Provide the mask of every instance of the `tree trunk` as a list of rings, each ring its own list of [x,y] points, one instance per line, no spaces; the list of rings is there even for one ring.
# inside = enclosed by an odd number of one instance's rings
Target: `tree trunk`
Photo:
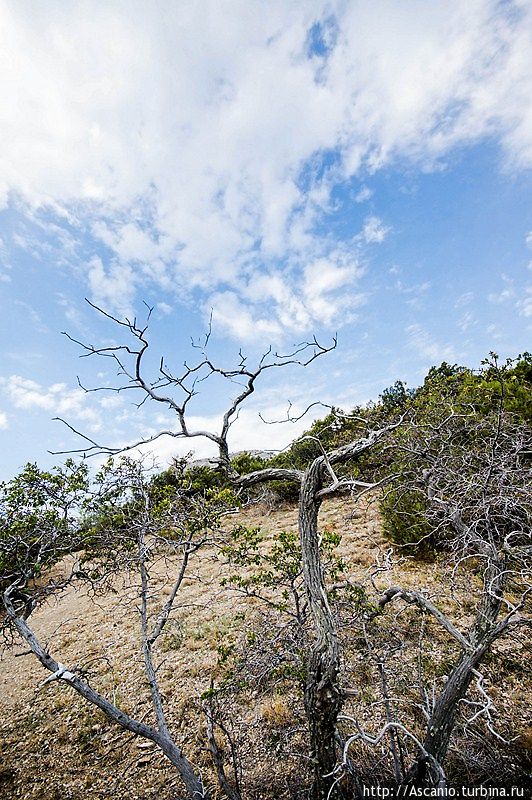
[[[501,598],[505,581],[505,565],[503,560],[488,557],[488,564],[484,574],[482,598],[472,627],[469,633],[469,640],[473,649],[462,653],[452,670],[442,693],[437,700],[430,718],[427,732],[423,745],[426,753],[419,756],[407,778],[407,783],[422,786],[434,786],[441,783],[441,774],[434,766],[434,761],[441,765],[446,757],[460,701],[464,698],[474,676],[474,672],[498,634],[495,625],[501,606]]]
[[[441,782],[441,772],[435,768],[434,762],[441,765],[445,759],[454,725],[459,703],[466,693],[473,677],[473,671],[478,664],[481,656],[469,653],[463,653],[455,665],[442,693],[436,703],[429,721],[427,733],[423,745],[426,753],[420,754],[413,767],[407,776],[407,783],[417,786],[438,786]]]
[[[368,436],[352,442],[315,459],[304,473],[293,469],[270,469],[260,470],[237,478],[235,484],[245,487],[270,480],[284,480],[301,482],[299,502],[299,533],[301,546],[303,575],[314,629],[315,642],[307,664],[307,672],[304,695],[305,709],[309,727],[313,775],[312,800],[334,800],[343,796],[342,787],[332,774],[337,764],[335,736],[338,715],[342,707],[344,698],[338,683],[340,664],[340,650],[333,617],[328,603],[319,548],[318,517],[324,485],[324,473],[326,469],[332,481],[328,488],[330,493],[337,491],[342,484],[336,478],[332,469],[333,464],[342,463],[358,457],[372,447],[390,428],[369,432]]]
[[[337,718],[343,703],[343,696],[338,684],[338,677],[340,662],[338,641],[333,618],[327,599],[319,550],[318,517],[320,501],[316,494],[322,488],[322,475],[323,461],[320,457],[312,463],[303,476],[299,509],[299,530],[301,543],[303,571],[316,640],[308,661],[304,700],[310,735],[311,755],[313,766],[312,800],[326,800],[341,796],[340,788],[331,774],[337,764],[335,738]]]

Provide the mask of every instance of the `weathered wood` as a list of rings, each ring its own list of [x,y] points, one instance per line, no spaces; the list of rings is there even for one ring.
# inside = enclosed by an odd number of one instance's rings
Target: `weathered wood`
[[[301,483],[304,474],[302,471],[294,469],[278,468],[267,468],[249,473],[238,477],[234,479],[235,486],[246,488],[260,483],[264,483],[272,481],[283,481]]]
[[[129,732],[154,742],[177,769],[187,790],[187,797],[191,800],[209,800],[210,794],[188,760],[166,732],[154,728],[136,720],[101,695],[75,673],[56,661],[43,647],[34,632],[23,618],[17,615],[10,598],[10,587],[4,593],[4,605],[17,630],[40,662],[51,674],[47,681],[59,680],[68,684],[86,700],[99,708],[110,719]]]
[[[501,628],[496,623],[500,611],[506,578],[504,561],[495,557],[489,558],[484,574],[482,598],[473,624],[467,638],[468,647],[464,649],[453,667],[443,690],[435,704],[427,727],[427,731],[423,745],[426,752],[432,759],[427,759],[426,755],[420,755],[407,776],[407,782],[416,785],[439,785],[440,777],[436,776],[431,766],[434,761],[441,765],[446,757],[460,703],[465,696],[473,679],[476,670],[495,639],[501,634]]]
[[[313,776],[312,799],[319,800],[339,796],[339,787],[335,791],[333,772],[337,763],[335,736],[338,715],[343,705],[343,696],[338,679],[340,664],[339,645],[333,617],[328,603],[319,549],[318,516],[321,503],[318,493],[322,487],[323,461],[321,456],[309,466],[303,478],[299,506],[299,530],[301,542],[303,575],[316,638],[308,663],[304,697],[305,708],[309,727]]]
[[[333,773],[337,765],[336,739],[337,721],[345,698],[339,684],[340,649],[334,619],[328,602],[319,545],[318,515],[324,495],[342,491],[343,483],[337,479],[331,466],[354,459],[375,445],[393,426],[388,426],[318,457],[310,464],[304,473],[293,469],[263,469],[237,478],[235,484],[243,487],[275,480],[300,482],[298,526],[301,547],[303,576],[314,632],[314,644],[308,660],[304,694],[304,703],[309,729],[311,758],[313,770],[312,800],[332,800],[343,797],[343,789]]]

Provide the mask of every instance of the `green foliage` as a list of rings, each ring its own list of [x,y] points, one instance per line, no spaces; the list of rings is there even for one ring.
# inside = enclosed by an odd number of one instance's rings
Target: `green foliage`
[[[209,481],[212,485],[192,490],[188,471],[184,467],[174,468],[150,477],[146,476],[141,465],[130,459],[122,459],[115,464],[111,458],[95,477],[98,490],[87,504],[83,525],[84,546],[94,556],[111,541],[124,552],[137,545],[139,527],[143,526],[145,533],[161,537],[170,542],[184,538],[192,542],[206,531],[215,529],[220,523],[221,517],[229,510],[238,506],[238,500],[233,490],[227,486],[216,485],[216,481]]]
[[[177,494],[184,496],[205,495],[206,492],[231,487],[230,481],[218,470],[206,465],[197,465],[189,466],[188,458],[176,459],[170,468],[154,475],[150,481],[150,495],[155,499],[174,498]]]
[[[391,387],[384,390],[378,403],[370,403],[366,408],[358,406],[346,413],[339,409],[334,409],[325,417],[314,422],[311,428],[282,453],[272,458],[267,466],[305,470],[314,459],[328,452],[366,436],[370,430],[379,428],[397,420],[398,416],[411,405],[414,391],[407,388],[405,384],[399,381]],[[380,479],[390,463],[390,458],[385,449],[379,444],[335,468],[338,477],[350,476],[370,481]],[[271,482],[270,486],[283,501],[296,502],[299,496],[299,486],[294,483]]]
[[[141,465],[133,460],[125,458],[116,460],[110,458],[100,469],[94,479],[92,490],[86,497],[83,516],[80,520],[80,529],[86,554],[85,559],[105,554],[110,547],[115,551],[122,553],[131,551],[135,546],[137,539],[137,522],[147,508],[148,496],[146,482]],[[157,502],[161,502],[161,496],[157,495]]]
[[[257,565],[261,563],[262,557],[259,550],[259,546],[262,539],[259,527],[250,527],[242,525],[238,525],[231,529],[229,543],[220,549],[222,553],[233,563],[237,565]]]
[[[248,528],[244,526],[238,526],[232,530],[229,543],[224,547],[222,552],[234,565],[254,568],[251,573],[244,574],[240,571],[222,579],[222,585],[231,586],[251,596],[261,597],[279,611],[299,614],[301,609],[301,555],[298,537],[294,532],[280,531],[276,536],[270,548],[266,551],[259,528]]]
[[[248,452],[242,452],[233,457],[231,461],[232,466],[239,475],[244,475],[264,468],[268,465],[269,460]]]
[[[183,481],[182,488],[190,494],[201,493],[210,490],[223,488],[229,486],[229,481],[221,472],[206,465],[201,465],[188,468],[183,475]]]
[[[232,565],[247,568],[245,574],[240,571],[232,574],[222,580],[222,585],[230,586],[248,595],[260,598],[279,611],[294,616],[302,622],[304,615],[304,590],[302,576],[301,550],[298,533],[292,531],[280,530],[271,543],[265,542],[261,534],[260,528],[250,528],[242,525],[234,528],[231,532],[229,542],[221,549]],[[332,581],[345,569],[345,563],[334,552],[340,543],[342,537],[326,528],[322,533],[320,545],[324,567]]]
[[[36,464],[28,463],[17,477],[0,484],[0,586],[2,590],[15,581],[24,586],[65,555],[80,546],[79,538],[75,534],[75,518],[85,497],[88,485],[88,471],[85,464],[76,464],[70,458],[63,467],[57,467],[50,471],[40,470]]]
[[[235,642],[231,642],[229,643],[220,643],[217,647],[217,655],[218,665],[222,665],[226,664],[233,653],[235,648]]]
[[[415,392],[414,405],[417,410],[429,413],[436,408],[446,405],[447,409],[462,412],[472,411],[483,416],[498,408],[500,402],[504,410],[516,415],[521,420],[530,422],[532,418],[532,354],[525,353],[500,365],[497,354],[491,353],[490,358],[483,361],[478,371],[444,362],[438,368],[432,367],[429,371],[422,386]]]
[[[323,454],[352,440],[366,430],[359,420],[352,420],[345,418],[340,410],[333,409],[327,416],[314,422],[308,431],[296,440],[286,450],[270,459],[266,466],[281,468],[293,468],[301,470],[305,470],[312,461]],[[268,484],[282,501],[289,502],[296,502],[299,498],[299,485],[295,483],[275,481]],[[339,475],[348,470],[351,465],[347,465],[339,470]]]
[[[383,533],[392,543],[406,548],[406,554],[414,555],[420,559],[429,560],[435,555],[435,542],[432,528],[425,515],[427,504],[423,495],[410,490],[395,488],[387,491],[383,496],[380,502],[380,511],[383,522]]]
[[[130,568],[145,537],[150,537],[150,554],[160,548],[180,548],[185,541],[188,546],[199,546],[206,536],[218,531],[223,515],[238,506],[238,498],[228,483],[213,479],[210,471],[200,472],[209,479],[202,482],[202,489],[191,488],[193,482],[183,461],[160,475],[149,476],[137,460],[122,458],[108,460],[90,481],[86,463],[77,464],[69,459],[64,466],[48,471],[42,470],[35,464],[27,464],[20,474],[10,481],[0,484],[0,593],[13,583],[25,603],[45,595],[48,590],[44,581],[39,587],[34,580],[67,554],[82,551],[80,568],[73,577],[94,581],[105,580],[122,568]]]
[[[343,414],[340,410],[334,410],[323,418],[315,421],[307,432],[292,443],[290,447],[270,460],[268,465],[283,468],[293,468],[304,470],[311,462],[325,451],[330,450],[346,442],[345,431],[349,426],[348,422],[338,417],[337,413]]]
[[[465,381],[460,400],[465,403],[469,402],[479,414],[485,415],[498,408],[499,402],[504,410],[527,422],[532,422],[532,354],[524,353],[514,361],[509,359],[503,365],[499,365],[497,356],[491,353],[491,359],[483,361],[483,368],[480,374],[472,377]]]
[[[415,395],[415,390],[407,389],[406,384],[402,381],[398,380],[391,386],[383,390],[379,397],[379,403],[384,417],[388,417],[396,412],[402,412],[409,406],[411,401]]]
[[[528,424],[532,419],[532,356],[527,353],[501,364],[493,352],[477,371],[444,362],[437,368],[431,368],[422,386],[413,394],[410,406],[411,418],[420,434],[440,430],[440,437],[432,436],[434,453],[430,449],[420,458],[418,445],[416,457],[411,453],[414,431],[407,434],[400,430],[394,435],[395,452],[389,464],[389,471],[396,474],[392,489],[387,491],[380,503],[384,532],[393,543],[409,548],[412,553],[421,558],[431,557],[436,550],[446,546],[447,534],[445,526],[435,528],[427,513],[427,501],[420,482],[422,471],[430,466],[431,458],[444,450],[448,463],[448,469],[467,469],[472,476],[481,471],[485,457],[484,444],[497,428],[499,416],[502,412]],[[450,415],[455,415],[452,427],[444,422]]]

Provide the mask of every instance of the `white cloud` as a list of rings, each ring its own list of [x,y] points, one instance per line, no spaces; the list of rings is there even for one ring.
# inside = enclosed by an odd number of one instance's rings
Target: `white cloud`
[[[117,394],[112,394],[100,397],[99,404],[102,408],[116,410],[123,407],[123,399]]]
[[[501,278],[505,286],[506,287],[497,292],[488,293],[488,299],[490,303],[497,305],[503,304],[511,300],[515,297],[515,289],[513,279],[502,273]]]
[[[362,186],[362,187],[354,197],[355,202],[360,203],[365,202],[371,198],[373,194],[373,192],[370,188],[366,186]]]
[[[3,4],[0,13],[0,44],[4,57],[0,127],[4,144],[0,158],[0,205],[13,193],[32,208],[47,206],[75,228],[87,226],[110,253],[108,261],[92,259],[86,272],[93,299],[123,313],[129,309],[138,287],[153,284],[186,299],[192,287],[223,300],[218,318],[234,336],[277,330],[286,296],[293,298],[294,325],[311,327],[324,315],[332,319],[341,309],[347,286],[312,297],[305,293],[307,265],[322,259],[343,271],[342,248],[318,233],[320,215],[331,208],[331,189],[363,168],[369,172],[403,158],[430,168],[453,147],[487,136],[500,142],[507,167],[532,165],[532,5],[521,0],[505,3],[488,0],[398,3],[393,0],[364,0],[360,2],[258,3],[236,0],[230,4],[187,2],[160,5],[114,0],[104,4],[67,3],[27,4]],[[273,320],[266,318],[252,296],[258,268],[279,280],[270,294]],[[308,53],[308,34],[312,25],[326,20],[327,54]],[[359,242],[379,243],[388,231],[376,216],[365,221]],[[64,237],[61,246],[73,258],[77,246],[75,237]],[[236,321],[230,314],[245,308],[248,316]],[[363,187],[356,200],[369,199]]]
[[[473,302],[474,298],[474,292],[465,292],[458,297],[454,305],[455,308],[461,308],[469,305]]]
[[[7,378],[1,377],[0,382],[3,392],[14,408],[25,411],[39,409],[61,416],[65,415],[86,422],[92,432],[99,429],[101,425],[101,419],[97,409],[88,405],[87,400],[87,393],[80,388],[74,389],[69,388],[63,383],[58,383],[45,387],[33,380],[19,375],[12,375]]]
[[[394,289],[399,293],[406,297],[405,304],[411,308],[421,310],[424,305],[424,296],[429,289],[431,285],[429,281],[425,281],[410,285],[405,285],[401,279],[397,279],[394,284]],[[388,271],[393,274],[398,274],[399,270],[393,268]]]
[[[230,291],[213,293],[206,304],[206,310],[212,309],[215,327],[221,327],[230,332],[237,340],[276,341],[286,334],[295,334],[307,330],[315,324],[339,327],[349,321],[351,312],[366,301],[362,293],[353,291],[353,285],[363,272],[354,255],[335,250],[327,256],[313,259],[303,268],[296,285],[292,287],[290,278],[275,271],[253,273],[248,280],[240,286],[240,294]]]
[[[390,229],[384,225],[381,219],[375,216],[371,216],[365,220],[362,232],[362,237],[366,243],[370,244],[373,243],[381,243],[386,237]]]
[[[274,320],[252,314],[248,307],[242,303],[237,294],[233,292],[228,291],[215,294],[211,296],[207,305],[213,309],[213,323],[221,326],[238,341],[246,341],[264,338],[272,340],[276,340],[281,336],[282,330],[278,322]]]
[[[319,259],[304,269],[305,282],[303,290],[306,306],[309,310],[311,318],[315,319],[328,326],[340,324],[339,314],[342,316],[342,322],[346,322],[346,312],[362,304],[365,299],[363,295],[349,290],[355,279],[361,275],[363,271],[359,265],[338,253],[334,253],[327,259]]]
[[[488,299],[491,303],[496,304],[502,304],[510,300],[514,297],[514,293],[513,288],[509,287],[498,292],[496,293],[491,293],[488,295]]]
[[[486,329],[486,331],[494,342],[499,342],[504,340],[504,334],[500,326],[494,324],[490,324]]]
[[[9,427],[8,420],[7,416],[5,412],[0,411],[0,429],[6,429]]]
[[[107,269],[99,256],[94,256],[89,263],[88,281],[95,304],[104,308],[110,308],[125,316],[130,314],[134,297],[136,281],[132,267],[126,263],[113,262]]]
[[[306,430],[323,410],[318,407],[314,414],[310,413],[296,423],[274,424],[286,418],[286,403],[271,404],[261,410],[264,419],[275,421],[271,424],[263,422],[256,410],[244,408],[231,428],[229,437],[230,453],[253,449],[271,451],[282,450]],[[194,458],[212,458],[217,456],[216,447],[211,441],[199,438],[176,438],[169,436],[163,436],[155,441],[132,450],[129,454],[138,457],[153,455],[158,465],[164,467],[171,463],[172,458],[186,455],[192,451]],[[221,419],[216,416],[191,416],[188,422],[189,430],[219,430]],[[291,410],[294,416],[304,413],[306,404],[294,404]],[[160,428],[145,428],[141,434],[146,437],[157,433]]]
[[[57,300],[58,304],[64,311],[64,315],[67,320],[78,328],[82,328],[82,318],[79,309],[72,300],[62,293],[57,293]]]
[[[471,329],[476,323],[476,319],[474,314],[470,311],[466,311],[461,317],[458,322],[458,326],[461,331],[465,332]]]
[[[530,286],[525,288],[525,294],[519,301],[517,306],[520,314],[525,317],[532,317],[532,286]]]

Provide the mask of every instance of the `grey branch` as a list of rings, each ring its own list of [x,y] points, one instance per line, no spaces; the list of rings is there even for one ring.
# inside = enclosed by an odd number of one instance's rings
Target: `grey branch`
[[[137,720],[105,698],[74,672],[60,664],[47,652],[25,620],[17,615],[10,596],[17,589],[15,584],[5,590],[3,597],[5,608],[20,635],[27,643],[43,667],[52,673],[52,680],[60,680],[68,684],[86,700],[101,709],[106,716],[126,730],[136,735],[150,740],[157,744],[165,755],[177,768],[185,784],[190,798],[202,798],[208,800],[209,795],[202,782],[197,776],[192,766],[166,732],[160,731]]]
[[[474,646],[431,601],[419,592],[411,590],[407,590],[397,587],[391,587],[385,591],[378,601],[378,605],[381,610],[388,604],[397,599],[401,599],[409,605],[415,605],[431,614],[444,628],[461,646],[466,652],[473,652]]]

